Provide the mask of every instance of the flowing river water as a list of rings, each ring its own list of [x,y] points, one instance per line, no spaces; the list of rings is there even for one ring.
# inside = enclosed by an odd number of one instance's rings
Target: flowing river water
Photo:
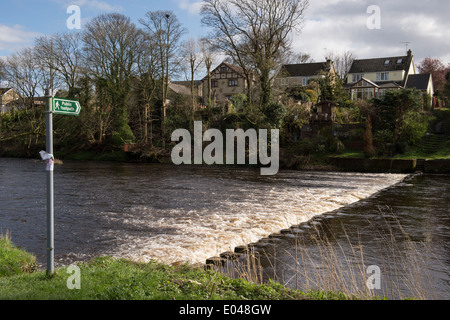
[[[354,240],[358,246],[364,245],[369,256],[364,263],[382,265],[382,258],[390,258],[379,253],[381,233],[373,235],[374,223],[383,211],[385,216],[396,215],[405,228],[397,237],[402,239],[409,234],[408,241],[428,244],[431,263],[425,263],[431,274],[431,281],[437,298],[449,298],[449,272],[450,256],[448,250],[450,176],[421,176],[405,180],[406,174],[367,174],[359,173],[282,171],[274,176],[261,176],[257,169],[222,167],[182,166],[68,161],[55,167],[55,251],[56,265],[68,264],[106,255],[142,261],[156,260],[168,264],[177,262],[204,263],[206,259],[245,244],[253,243],[271,234],[293,226],[303,230],[315,225],[323,227],[334,236],[330,242],[341,249],[345,244],[338,239]],[[46,244],[46,185],[45,164],[38,160],[0,159],[0,234],[10,233],[13,243],[36,255],[39,263],[45,264]],[[265,277],[272,273],[288,286],[298,285],[298,276],[292,275],[292,270],[299,268],[298,258],[299,236],[290,236],[270,248],[266,246],[264,251],[277,258],[265,261]],[[320,247],[307,236],[300,246],[320,252]],[[344,254],[341,260],[350,259]],[[313,223],[306,223],[314,217]]]

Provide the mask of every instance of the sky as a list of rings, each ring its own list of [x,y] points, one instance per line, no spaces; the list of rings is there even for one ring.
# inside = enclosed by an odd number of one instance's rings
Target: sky
[[[450,61],[450,0],[431,0],[425,1],[405,0],[309,0],[310,4],[305,13],[301,31],[292,34],[292,45],[294,52],[308,53],[316,61],[324,61],[329,52],[338,53],[350,50],[357,58],[362,59],[406,55],[406,48],[412,50],[417,65],[426,57],[439,58],[447,65]],[[8,56],[23,48],[32,46],[35,38],[43,35],[67,31],[67,21],[71,15],[66,9],[71,5],[79,5],[82,22],[81,31],[84,24],[97,15],[104,13],[118,12],[130,17],[133,22],[140,26],[139,19],[144,18],[147,11],[168,10],[173,11],[181,22],[189,31],[185,37],[198,38],[206,36],[209,30],[201,25],[201,0],[79,0],[1,0],[0,23],[0,57]]]

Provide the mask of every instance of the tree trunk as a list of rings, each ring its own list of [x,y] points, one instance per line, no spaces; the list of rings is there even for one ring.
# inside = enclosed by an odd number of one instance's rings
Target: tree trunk
[[[371,157],[375,155],[375,150],[373,146],[373,142],[372,123],[372,119],[370,115],[368,115],[366,121],[366,126],[364,136],[364,151],[365,155]]]
[[[144,108],[144,143],[147,144],[148,144],[148,109],[149,107],[147,103]]]
[[[269,71],[268,70],[264,70],[261,75],[260,78],[260,87],[261,89],[260,106],[263,111],[269,104],[271,100],[271,88]]]

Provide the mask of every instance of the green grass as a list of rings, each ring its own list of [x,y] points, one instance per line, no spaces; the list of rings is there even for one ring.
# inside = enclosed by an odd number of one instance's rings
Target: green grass
[[[19,275],[25,273],[32,272],[37,269],[36,259],[34,256],[14,246],[11,242],[8,236],[0,236],[0,277],[4,277],[8,276]]]
[[[53,276],[47,276],[45,272],[41,271],[29,274],[23,273],[18,275],[0,277],[0,300],[174,300],[289,300],[320,299],[324,300],[333,299],[348,299],[346,295],[320,292],[315,292],[307,294],[287,288],[277,283],[259,285],[240,279],[233,279],[211,270],[206,270],[187,265],[173,267],[156,263],[136,263],[129,261],[103,257],[94,260],[88,263],[79,264],[81,289],[68,290],[67,283],[72,274],[67,272],[67,268],[58,269]]]
[[[411,147],[403,154],[398,154],[392,157],[373,157],[370,159],[401,159],[405,160],[422,159],[434,160],[441,159],[450,159],[450,139],[440,146],[438,151],[432,153],[426,152],[420,147],[422,146]],[[363,151],[348,150],[338,155],[332,155],[340,158],[366,158],[366,157]]]
[[[430,160],[445,159],[450,159],[450,139],[444,143],[440,146],[438,151],[432,153],[422,152],[424,151],[420,148],[412,148],[408,150],[403,154],[397,155],[393,158],[396,159],[426,159]]]
[[[342,158],[365,158],[365,155],[363,151],[353,150],[348,150],[336,156]]]
[[[170,266],[154,262],[146,263],[136,263],[131,261],[106,257],[97,258],[89,262],[78,264],[80,289],[69,289],[68,284],[74,284],[74,273],[69,271],[68,267],[58,268],[53,275],[47,275],[45,271],[37,271],[35,257],[15,247],[7,237],[1,237],[0,242],[0,300],[177,300],[303,300],[307,299],[324,300],[350,299],[345,295],[340,293],[324,292],[320,291],[307,293],[287,288],[279,283],[272,282],[261,285],[244,280],[231,278],[215,271],[189,265]]]

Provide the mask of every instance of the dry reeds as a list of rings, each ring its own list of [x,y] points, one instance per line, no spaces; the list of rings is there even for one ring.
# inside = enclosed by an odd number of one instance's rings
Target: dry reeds
[[[309,232],[300,235],[295,233],[294,247],[284,252],[277,252],[279,247],[274,243],[262,246],[249,246],[247,252],[235,261],[229,261],[222,267],[220,271],[230,276],[237,277],[257,283],[261,283],[271,279],[282,283],[286,286],[306,292],[320,291],[327,292],[342,293],[348,297],[363,298],[377,298],[385,297],[391,299],[434,299],[435,295],[431,284],[430,275],[426,268],[428,252],[426,244],[418,241],[413,241],[402,226],[398,218],[394,216],[391,211],[388,215],[379,209],[379,216],[372,220],[368,220],[366,228],[371,228],[371,239],[367,239],[367,231],[350,236],[342,223],[339,236],[321,224],[313,224]],[[374,242],[369,246],[363,244],[368,241]],[[372,283],[372,279],[379,280],[376,285]],[[373,270],[380,272],[372,274]]]

